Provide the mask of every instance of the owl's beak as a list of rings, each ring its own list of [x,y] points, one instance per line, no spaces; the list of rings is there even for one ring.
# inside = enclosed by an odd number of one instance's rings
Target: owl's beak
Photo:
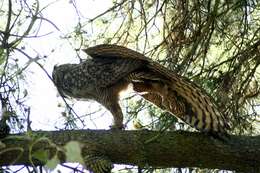
[[[68,98],[63,92],[58,89],[57,91],[59,92],[57,94],[64,98]]]

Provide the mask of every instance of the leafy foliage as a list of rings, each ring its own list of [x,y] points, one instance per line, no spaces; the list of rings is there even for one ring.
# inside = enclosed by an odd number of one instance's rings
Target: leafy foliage
[[[15,4],[15,6],[11,0],[7,1],[1,1],[1,14],[0,18],[4,19],[0,26],[1,26],[0,33],[1,38],[0,53],[0,93],[2,113],[8,112],[9,120],[11,126],[13,130],[19,131],[23,131],[26,120],[30,113],[30,108],[24,104],[25,99],[28,93],[27,89],[22,86],[21,81],[24,81],[24,72],[29,66],[33,60],[29,58],[26,63],[20,63],[21,60],[16,56],[14,51],[16,50],[26,56],[26,54],[23,49],[25,48],[23,47],[19,50],[17,46],[26,38],[29,37],[29,33],[34,29],[36,29],[32,27],[36,24],[37,17],[39,14],[39,5],[37,1],[31,4],[21,1],[20,4]],[[23,25],[25,22],[25,26]]]

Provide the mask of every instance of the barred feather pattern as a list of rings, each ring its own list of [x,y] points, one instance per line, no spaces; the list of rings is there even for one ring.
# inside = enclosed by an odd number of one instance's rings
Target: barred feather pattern
[[[94,173],[111,173],[111,171],[113,167],[113,165],[111,161],[105,156],[89,155],[88,155],[84,157],[84,160],[86,168],[87,169]]]

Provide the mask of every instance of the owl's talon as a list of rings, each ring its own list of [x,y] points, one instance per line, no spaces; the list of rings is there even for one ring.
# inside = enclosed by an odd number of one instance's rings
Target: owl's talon
[[[124,130],[125,129],[125,125],[119,125],[121,126],[115,125],[111,125],[110,128],[112,130]]]

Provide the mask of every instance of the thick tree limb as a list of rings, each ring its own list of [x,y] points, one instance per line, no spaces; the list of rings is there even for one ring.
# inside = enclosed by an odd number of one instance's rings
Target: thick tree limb
[[[57,153],[57,149],[54,144],[61,147],[71,140],[78,141],[82,144],[82,155],[85,156],[89,154],[98,154],[103,155],[110,159],[114,164],[128,164],[133,165],[159,167],[163,168],[168,167],[190,167],[211,168],[233,170],[256,173],[260,171],[260,136],[253,137],[239,136],[231,136],[227,142],[220,141],[204,134],[180,131],[174,132],[168,132],[162,133],[151,131],[121,131],[99,130],[76,130],[72,131],[59,131],[33,132],[33,137],[19,135],[15,136],[10,136],[2,140],[0,147],[0,165],[29,165],[33,162],[34,165],[43,164],[33,158],[29,159],[34,153],[40,150],[48,151],[50,157]],[[59,151],[59,158],[63,163],[66,160],[65,155]],[[39,138],[44,135],[47,138]]]

